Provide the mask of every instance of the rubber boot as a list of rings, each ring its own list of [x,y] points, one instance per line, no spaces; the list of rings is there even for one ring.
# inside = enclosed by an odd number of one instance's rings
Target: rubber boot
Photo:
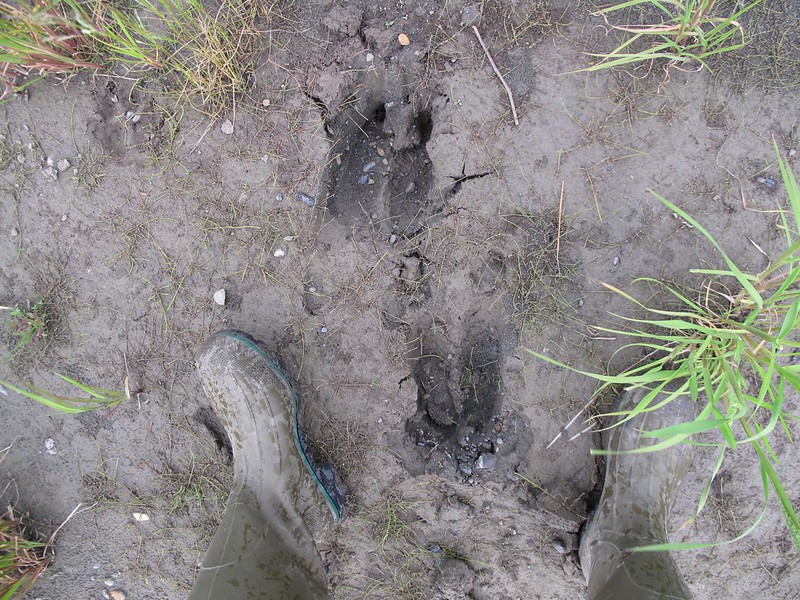
[[[667,542],[667,520],[680,482],[687,471],[691,460],[691,445],[678,444],[663,451],[639,454],[612,454],[607,456],[606,476],[600,501],[582,535],[579,552],[582,569],[587,580],[589,600],[624,600],[691,599],[692,595],[671,556],[666,552],[629,552],[633,547]],[[657,443],[659,439],[644,437],[640,433],[695,419],[694,404],[690,398],[681,396],[656,411],[640,415],[610,430],[609,451],[622,452]],[[648,391],[638,389],[622,395],[617,405],[622,409],[632,409]]]
[[[189,600],[281,599],[317,600],[327,598],[327,577],[313,538],[342,516],[344,495],[338,487],[335,472],[329,465],[319,465],[310,457],[298,418],[298,399],[292,382],[273,355],[259,342],[240,331],[223,331],[211,336],[197,357],[198,372],[205,391],[230,438],[234,460],[234,484],[220,525],[203,559]]]

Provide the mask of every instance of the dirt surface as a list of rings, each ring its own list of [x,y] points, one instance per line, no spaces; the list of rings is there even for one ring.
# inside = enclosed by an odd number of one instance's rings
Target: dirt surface
[[[5,357],[3,374],[31,380],[43,388],[67,391],[54,372],[120,390],[127,375],[138,394],[112,412],[65,416],[11,394],[3,402],[6,496],[49,533],[79,505],[85,509],[59,531],[55,559],[30,595],[31,599],[102,598],[109,588],[123,589],[131,600],[185,598],[223,508],[231,476],[229,457],[206,427],[214,419],[193,369],[193,353],[212,330],[241,328],[278,350],[299,382],[315,448],[339,465],[349,492],[349,516],[321,543],[335,598],[575,599],[586,593],[575,547],[602,468],[589,453],[599,435],[545,447],[592,393],[595,384],[534,359],[528,347],[584,368],[620,370],[634,358],[590,326],[611,324],[609,313],[631,310],[598,281],[649,294],[631,281],[641,275],[697,284],[689,268],[719,266],[720,258],[706,241],[647,192],[655,189],[699,218],[743,269],[761,270],[784,242],[772,211],[785,200],[771,139],[797,168],[800,103],[795,90],[758,71],[772,85],[755,85],[719,65],[714,72],[574,73],[589,64],[584,50],[612,47],[584,6],[456,2],[318,2],[296,7],[256,70],[249,96],[229,115],[233,130],[124,80],[82,77],[38,82],[3,106],[0,224],[0,304],[10,306],[45,299],[53,320],[50,334],[22,353]],[[773,501],[755,534],[740,543],[675,555],[698,599],[798,598],[798,558]],[[704,516],[674,539],[729,540],[758,515],[763,497],[757,464],[746,450],[723,465]],[[774,446],[791,497],[800,495],[799,448],[780,438]],[[701,455],[676,509],[675,530],[690,515],[710,464]],[[520,124],[514,125],[505,94],[469,26],[477,24],[514,93]],[[224,307],[212,299],[218,289],[227,290]],[[4,349],[15,343],[6,327]],[[774,189],[756,178],[775,179]]]

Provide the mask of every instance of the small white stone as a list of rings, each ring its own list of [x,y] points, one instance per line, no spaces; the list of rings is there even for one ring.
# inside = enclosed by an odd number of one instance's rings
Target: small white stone
[[[378,424],[382,424],[383,422],[383,418],[381,417],[379,417],[377,421]]]
[[[270,106],[271,102],[269,98],[266,98],[262,100],[262,105],[263,107],[267,107]]]
[[[228,119],[226,119],[221,125],[221,130],[224,134],[229,135],[231,135],[234,131],[234,127],[232,122]]]
[[[58,171],[51,166],[47,166],[43,171],[44,177],[53,181],[57,181],[58,175]]]
[[[56,452],[55,445],[55,441],[51,438],[46,438],[44,442],[45,453],[52,455],[55,455],[57,451]]]
[[[371,53],[367,53],[365,56],[365,61],[368,62],[368,63],[373,61],[374,59],[374,55]]]
[[[149,521],[150,519],[149,515],[147,513],[134,512],[132,515],[135,521],[142,522]]]
[[[17,237],[19,234],[19,230],[16,228],[12,227],[11,232],[11,237]]]
[[[113,587],[115,584],[116,583],[114,579],[108,578],[110,579],[105,579],[103,582],[105,586],[109,587]]]
[[[61,216],[61,221],[63,222],[67,220],[68,216],[65,214]]]
[[[788,154],[789,154],[790,157],[794,157],[796,154],[796,149],[791,149]]]
[[[60,172],[63,172],[70,168],[71,164],[70,163],[67,159],[62,159],[57,162],[57,167]]]
[[[214,294],[213,298],[215,303],[220,306],[224,306],[226,302],[226,289],[218,289]]]
[[[279,248],[273,252],[274,257],[279,258],[285,256],[285,252],[283,249]]]

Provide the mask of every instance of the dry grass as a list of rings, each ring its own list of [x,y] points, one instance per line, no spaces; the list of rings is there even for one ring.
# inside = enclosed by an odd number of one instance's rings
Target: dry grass
[[[25,531],[21,519],[14,514],[13,510],[9,505],[5,514],[0,519],[0,597],[5,600],[21,596],[30,589],[52,559],[50,542],[43,542],[31,541]]]

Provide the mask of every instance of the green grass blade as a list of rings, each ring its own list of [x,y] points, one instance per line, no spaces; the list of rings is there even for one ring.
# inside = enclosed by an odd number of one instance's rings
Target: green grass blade
[[[707,238],[720,253],[728,267],[742,287],[746,289],[759,308],[763,303],[763,299],[750,282],[751,277],[744,274],[727,255],[722,249],[711,234],[697,221],[682,209],[672,203],[657,193],[651,190],[652,194],[670,209],[690,224]]]

